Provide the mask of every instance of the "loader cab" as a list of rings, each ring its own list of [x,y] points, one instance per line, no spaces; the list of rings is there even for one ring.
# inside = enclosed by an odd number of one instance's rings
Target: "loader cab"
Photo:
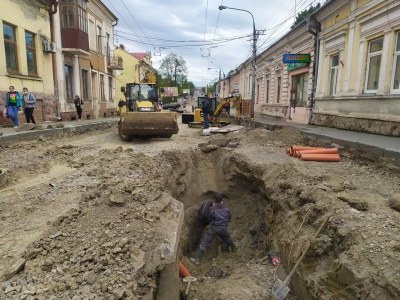
[[[157,100],[158,98],[156,84],[137,84],[133,83],[127,85],[125,90],[125,87],[121,87],[121,91],[125,93],[126,97],[126,100],[128,111],[146,112],[150,112],[157,111]]]

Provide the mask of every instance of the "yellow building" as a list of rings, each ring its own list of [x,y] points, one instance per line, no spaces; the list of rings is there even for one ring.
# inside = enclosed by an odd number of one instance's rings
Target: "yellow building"
[[[314,18],[321,24],[318,74],[315,104],[311,120],[312,124],[356,130],[388,135],[400,136],[400,2],[393,0],[377,0],[373,1],[363,0],[338,0],[331,1],[314,14]]]
[[[118,110],[118,103],[121,99],[125,101],[125,95],[121,91],[121,87],[125,87],[126,83],[140,82],[146,75],[150,71],[155,73],[155,71],[151,64],[151,53],[141,53],[129,52],[124,45],[120,44],[114,51],[114,55],[121,57],[124,62],[124,67],[123,71],[116,72],[116,104]],[[125,106],[121,109],[124,110]]]
[[[50,13],[53,7],[51,5],[53,1],[40,0],[24,1],[20,0],[18,1],[4,0],[1,2],[0,19],[0,34],[2,38],[0,45],[0,109],[3,110],[6,96],[10,85],[14,86],[16,91],[22,92],[23,87],[27,87],[36,97],[37,100],[34,115],[35,120],[38,122],[45,120],[55,120],[57,111],[56,108],[56,98],[54,94],[53,66],[52,57],[54,50],[51,46]],[[3,118],[2,113],[0,116],[0,124],[10,122],[10,121]],[[24,120],[23,112],[20,112],[20,121]]]

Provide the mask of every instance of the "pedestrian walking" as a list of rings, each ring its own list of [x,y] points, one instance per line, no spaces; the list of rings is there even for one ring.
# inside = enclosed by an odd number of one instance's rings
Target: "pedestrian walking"
[[[84,103],[83,102],[77,94],[75,97],[75,98],[74,102],[78,116],[78,120],[81,121],[82,112]]]
[[[193,104],[192,107],[192,113],[194,113],[195,106]]]
[[[219,236],[222,240],[230,246],[232,251],[236,251],[237,249],[228,231],[227,227],[231,219],[230,209],[226,206],[222,204],[222,200],[223,196],[219,193],[217,193],[214,200],[213,205],[210,209],[209,218],[210,226],[205,236],[202,240],[199,248],[194,258],[190,258],[191,262],[197,265],[200,263],[205,251],[215,236]]]
[[[35,96],[31,93],[29,93],[28,88],[24,87],[23,90],[23,94],[22,98],[24,107],[24,111],[27,123],[31,123],[36,124],[35,120],[34,119],[33,114],[35,106],[36,100]]]
[[[207,95],[205,95],[204,100],[202,104],[202,109],[204,121],[204,129],[208,129],[209,127],[209,115],[211,111],[211,104]]]
[[[9,88],[9,92],[7,92],[6,97],[5,107],[7,108],[7,114],[11,119],[14,125],[14,128],[19,128],[18,111],[21,110],[22,104],[20,93],[16,91],[15,90],[14,86],[10,86]]]
[[[209,217],[210,209],[213,205],[213,201],[209,201],[202,204],[197,213],[195,223],[195,231],[193,243],[193,249],[194,251],[199,247],[199,243],[201,239],[205,229],[209,224]]]

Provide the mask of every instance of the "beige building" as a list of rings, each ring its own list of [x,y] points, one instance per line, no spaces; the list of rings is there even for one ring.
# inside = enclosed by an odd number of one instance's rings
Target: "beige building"
[[[121,58],[114,56],[113,50],[114,26],[117,25],[118,20],[108,8],[99,0],[88,1],[82,0],[59,0],[58,14],[54,14],[54,23],[57,69],[57,88],[59,101],[60,113],[63,120],[72,120],[77,118],[74,103],[74,95],[79,95],[85,104],[82,119],[116,116],[115,79],[115,70],[122,70],[123,62]]]
[[[400,2],[392,0],[376,0],[372,1],[362,0],[338,0],[330,2],[313,15],[321,23],[319,66],[315,106],[311,120],[312,124],[321,125],[388,135],[400,136]]]
[[[300,123],[307,124],[310,118],[312,103],[313,91],[315,39],[313,35],[308,32],[307,21],[303,21],[288,33],[273,44],[256,57],[256,67],[255,114]],[[251,59],[244,64],[241,74],[240,89],[244,91],[244,99],[251,100],[251,92],[252,78],[251,74],[252,68]],[[283,58],[284,54],[305,54],[310,56],[310,62],[306,63],[284,63]]]
[[[36,97],[37,101],[34,113],[34,117],[37,122],[41,122],[45,120],[54,120],[56,117],[56,99],[54,95],[52,53],[53,50],[49,48],[51,37],[51,28],[50,16],[53,1],[37,0],[5,0],[1,2],[0,19],[0,34],[2,38],[0,45],[0,110],[3,112],[6,94],[9,90],[10,85],[14,86],[16,91],[22,92],[23,87],[27,87]],[[0,115],[0,124],[11,123],[9,119],[4,119],[2,113]],[[24,114],[20,112],[20,123],[24,123]]]

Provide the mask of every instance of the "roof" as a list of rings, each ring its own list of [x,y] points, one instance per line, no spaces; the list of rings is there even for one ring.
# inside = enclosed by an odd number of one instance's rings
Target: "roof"
[[[145,53],[128,53],[139,60],[144,60],[142,59],[148,55],[149,54]]]

